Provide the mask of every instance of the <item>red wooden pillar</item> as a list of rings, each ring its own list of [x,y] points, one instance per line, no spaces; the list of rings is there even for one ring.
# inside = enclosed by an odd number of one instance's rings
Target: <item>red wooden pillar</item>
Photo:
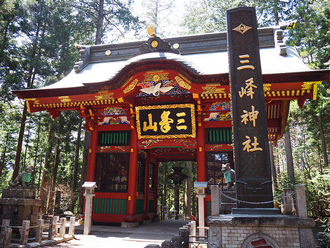
[[[202,118],[201,116],[198,116],[197,136],[197,181],[200,182],[205,182],[206,180],[206,168],[205,149],[205,130],[203,125]]]
[[[205,182],[206,180],[206,165],[205,146],[205,131],[202,119],[202,118],[199,114],[198,118],[197,135],[197,181],[200,182]],[[208,217],[207,216],[207,205],[206,198],[204,198],[204,218]]]
[[[136,200],[137,175],[138,155],[138,147],[137,145],[138,141],[137,136],[136,129],[132,129],[131,132],[131,142],[130,159],[129,166],[128,187],[128,192],[127,205],[126,212],[127,216],[124,217],[124,221],[127,222],[137,222],[137,220],[135,216]]]
[[[158,195],[159,177],[159,163],[157,160],[156,164],[152,165],[154,166],[153,180],[154,182],[154,218],[158,218],[160,216],[156,213],[158,213]]]
[[[87,174],[86,181],[94,182],[95,180],[95,175],[96,157],[96,151],[98,140],[98,126],[96,125],[94,130],[92,131],[91,132],[91,139],[89,149],[88,165],[87,170]]]
[[[145,161],[145,172],[144,189],[144,197],[143,214],[144,212],[143,218],[144,220],[148,220],[149,218],[148,214],[149,198],[149,185],[150,167],[150,154],[148,149],[147,153],[147,157]]]

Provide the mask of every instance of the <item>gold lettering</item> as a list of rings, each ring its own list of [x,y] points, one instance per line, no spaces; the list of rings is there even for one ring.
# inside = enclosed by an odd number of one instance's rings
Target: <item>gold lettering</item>
[[[254,137],[254,141],[255,142],[251,143],[251,140],[249,136],[245,136],[247,140],[241,144],[245,147],[243,147],[243,151],[252,152],[256,151],[260,151],[264,150],[260,147],[258,147],[259,143],[258,144],[257,139],[258,138]]]
[[[147,127],[147,122],[143,122],[143,130],[144,132],[148,130],[154,130],[152,131],[156,132],[158,128],[157,127],[157,122],[154,122],[154,124],[152,124],[152,114],[150,113],[149,112],[148,117],[149,124]]]
[[[252,110],[253,111],[249,112],[245,110],[243,110],[244,115],[241,115],[242,121],[240,121],[246,125],[248,121],[252,121],[253,123],[253,127],[255,127],[255,120],[257,119],[259,111],[256,111],[254,106],[252,104]]]
[[[176,129],[179,130],[187,130],[187,126],[185,125],[181,125],[185,123],[185,119],[179,119],[178,118],[177,123]],[[177,113],[176,116],[178,117],[182,117],[186,116],[186,113],[184,112],[179,112],[181,113]]]
[[[252,99],[253,99],[254,92],[253,89],[258,87],[254,85],[254,79],[252,78],[245,80],[246,84],[245,88],[241,87],[241,91],[239,91],[239,95],[241,99],[244,95],[246,95]]]
[[[241,58],[240,63],[243,64],[247,64],[251,61],[247,60],[251,57],[247,54],[243,54],[245,55],[239,55],[240,60]],[[239,70],[249,69],[253,70],[256,68],[252,65],[245,65],[237,67],[237,70],[241,71]]]
[[[160,128],[163,133],[166,133],[170,131],[171,129],[170,123],[173,123],[174,122],[173,119],[169,118],[170,112],[171,111],[163,111],[163,113],[161,115],[161,121],[159,122]]]

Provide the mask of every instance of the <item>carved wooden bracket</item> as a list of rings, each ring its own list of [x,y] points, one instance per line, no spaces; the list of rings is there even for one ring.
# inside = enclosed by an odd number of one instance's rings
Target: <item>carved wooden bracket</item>
[[[91,109],[89,109],[81,105],[78,111],[79,115],[80,116],[84,118],[86,123],[84,125],[85,130],[88,131],[93,131],[100,121],[103,121],[104,117],[100,119],[100,115],[99,111]]]
[[[61,115],[61,111],[51,110],[46,111],[50,114],[53,119],[55,119]]]

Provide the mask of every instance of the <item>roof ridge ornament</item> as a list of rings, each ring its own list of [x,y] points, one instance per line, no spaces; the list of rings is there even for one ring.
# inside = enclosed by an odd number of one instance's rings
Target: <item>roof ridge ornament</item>
[[[283,30],[279,29],[277,30],[275,30],[274,37],[275,42],[275,46],[276,46],[279,52],[279,55],[284,56],[288,55],[287,54],[286,45],[283,39],[284,33],[283,35]]]
[[[169,52],[177,54],[181,53],[177,49],[179,48],[179,44],[175,44],[174,43],[173,48],[170,43],[156,36],[154,29],[152,27],[148,27],[148,32],[151,37],[149,38],[147,42],[141,45],[139,49],[141,54],[152,52]]]
[[[78,45],[77,43],[75,46],[78,51],[79,51],[80,55],[80,60],[74,64],[74,69],[76,73],[79,73],[81,71],[88,65],[90,56],[90,46]]]

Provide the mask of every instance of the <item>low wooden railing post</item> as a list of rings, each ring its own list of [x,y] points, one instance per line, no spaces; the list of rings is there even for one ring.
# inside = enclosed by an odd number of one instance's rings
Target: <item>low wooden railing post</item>
[[[1,233],[2,233],[6,230],[7,226],[8,228],[10,224],[10,220],[6,219],[4,219],[2,220]]]
[[[292,215],[293,209],[292,192],[293,191],[289,188],[284,188],[283,191],[283,198],[284,210],[284,214],[287,215]]]
[[[30,225],[30,221],[28,220],[23,220],[22,227],[20,242],[20,245],[26,245],[28,241],[29,229]]]
[[[191,221],[191,234],[192,238],[191,241],[194,242],[196,241],[196,221]]]
[[[54,237],[57,237],[59,234],[59,216],[55,216],[53,217],[54,219],[54,224],[55,228]]]
[[[38,219],[37,226],[38,224],[38,227],[36,231],[36,235],[35,238],[36,242],[39,242],[39,244],[42,240],[42,235],[43,231],[44,221],[43,219]]]
[[[48,236],[48,240],[54,240],[56,229],[56,221],[55,217],[54,217],[50,219],[50,223]]]
[[[172,242],[173,241],[166,240],[162,243],[161,248],[174,248],[174,246]]]
[[[187,226],[182,226],[184,227],[179,228],[179,234],[181,238],[182,242],[182,244],[181,242],[183,248],[189,248],[189,231]]]
[[[66,218],[64,217],[60,219],[60,225],[59,238],[64,238],[65,234],[66,226]]]
[[[211,215],[214,216],[219,216],[220,212],[220,195],[219,186],[217,185],[212,185],[210,186],[211,192]]]
[[[5,248],[10,248],[11,243],[12,229],[8,227],[4,229],[1,233],[2,239],[3,239],[2,242],[2,246],[0,247]]]
[[[75,221],[75,217],[70,217],[70,221],[69,232],[69,236],[74,236]]]
[[[180,236],[173,236],[171,239],[171,241],[173,245],[173,247],[178,248],[182,248],[182,241]]]

